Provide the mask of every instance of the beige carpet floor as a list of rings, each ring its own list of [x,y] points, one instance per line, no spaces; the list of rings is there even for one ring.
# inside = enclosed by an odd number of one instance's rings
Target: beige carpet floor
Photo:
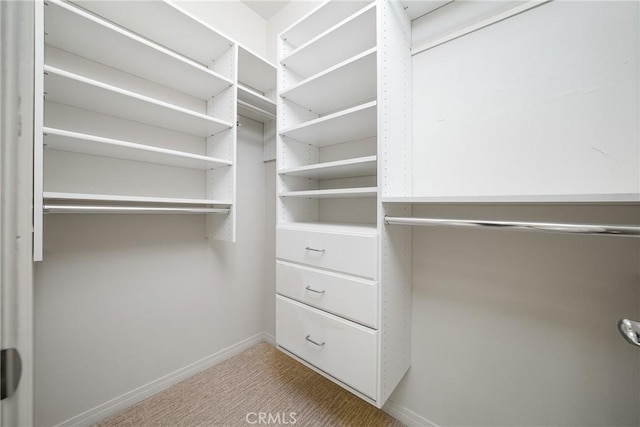
[[[261,343],[240,354],[179,383],[99,423],[98,427],[133,426],[145,427],[166,426],[278,426],[335,426],[398,427],[403,426],[398,421],[360,399],[308,368],[265,343]]]

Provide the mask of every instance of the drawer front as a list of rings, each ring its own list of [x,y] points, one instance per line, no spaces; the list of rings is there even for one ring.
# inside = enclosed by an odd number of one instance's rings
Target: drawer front
[[[376,396],[377,332],[278,295],[276,299],[276,336],[278,345],[374,400]]]
[[[377,279],[377,237],[373,236],[335,233],[285,229],[278,228],[277,232],[276,253],[279,259],[337,271],[373,279]]]
[[[377,317],[378,297],[377,282],[310,268],[281,261],[277,261],[276,268],[277,293],[297,300],[377,329]]]

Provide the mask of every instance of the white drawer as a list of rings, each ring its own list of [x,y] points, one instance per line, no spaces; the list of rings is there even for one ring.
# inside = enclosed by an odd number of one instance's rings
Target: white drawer
[[[300,230],[284,228],[277,228],[276,251],[277,257],[280,259],[355,275],[373,279],[377,278],[377,235],[355,234]]]
[[[376,396],[377,332],[278,295],[276,299],[276,337],[278,345],[374,400]]]
[[[377,315],[378,299],[377,282],[297,265],[282,261],[277,261],[276,268],[276,283],[278,293],[316,307],[336,314],[377,329]]]

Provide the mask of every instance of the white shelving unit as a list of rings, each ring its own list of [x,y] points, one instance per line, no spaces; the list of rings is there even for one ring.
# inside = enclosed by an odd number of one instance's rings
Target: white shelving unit
[[[213,239],[235,241],[236,141],[239,53],[238,45],[195,17],[168,1],[125,3],[51,0],[37,3],[36,26],[36,100],[35,159],[34,260],[42,260],[43,207],[49,213],[173,213],[206,214],[206,235]],[[267,104],[264,92],[250,94]],[[81,181],[74,176],[85,171]]]
[[[409,251],[412,238],[406,227],[386,228],[380,218],[386,213],[400,215],[406,208],[404,204],[382,205],[382,196],[395,191],[396,181],[404,182],[407,178],[402,161],[409,159],[410,77],[410,21],[399,3],[380,0],[372,3],[329,1],[279,35],[277,163],[277,280],[276,339],[279,348],[377,407],[382,406],[409,367],[411,303],[410,259],[392,254],[391,250]],[[361,342],[360,348],[350,348],[349,342]]]

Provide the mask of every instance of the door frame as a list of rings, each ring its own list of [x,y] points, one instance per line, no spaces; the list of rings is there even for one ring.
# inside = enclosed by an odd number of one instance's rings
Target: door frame
[[[0,426],[34,426],[33,345],[34,306],[33,301],[33,153],[34,93],[34,46],[35,12],[34,1],[0,1],[0,64],[2,71],[0,78],[0,201],[0,288],[1,292],[0,309],[2,327],[0,333],[2,348],[13,347],[19,351],[22,362],[22,375],[15,393],[0,403]]]

